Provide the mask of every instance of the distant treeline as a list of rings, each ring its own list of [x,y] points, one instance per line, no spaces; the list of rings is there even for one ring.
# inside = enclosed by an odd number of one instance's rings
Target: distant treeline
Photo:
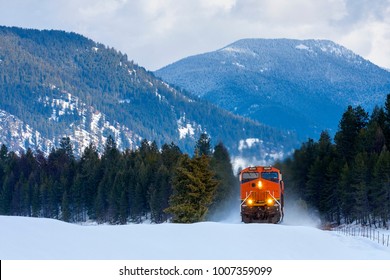
[[[280,168],[284,171],[286,189],[290,194],[295,193],[308,205],[317,209],[322,219],[327,222],[344,223],[356,222],[364,225],[388,227],[390,216],[390,95],[388,95],[384,107],[376,107],[370,116],[361,106],[354,107],[349,106],[342,116],[333,142],[328,132],[323,132],[317,142],[311,139],[302,144],[301,148],[295,151],[292,157],[280,164]]]
[[[80,158],[76,159],[73,154],[72,145],[68,137],[63,137],[59,149],[53,149],[46,158],[42,152],[34,152],[30,150],[19,155],[12,151],[8,151],[5,145],[0,146],[0,215],[11,215],[53,218],[71,222],[81,222],[92,220],[100,223],[123,224],[130,222],[139,223],[148,218],[154,223],[160,223],[170,219],[174,222],[196,222],[216,214],[231,202],[237,189],[237,182],[233,173],[228,152],[222,143],[217,144],[212,152],[207,134],[202,134],[196,145],[194,157],[182,153],[175,144],[165,144],[159,149],[155,143],[143,140],[138,150],[119,151],[112,137],[108,136],[103,155],[99,155],[93,144],[86,148]]]

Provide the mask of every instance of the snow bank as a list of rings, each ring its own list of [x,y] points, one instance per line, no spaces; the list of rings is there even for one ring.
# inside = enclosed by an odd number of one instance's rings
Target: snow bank
[[[206,260],[243,260],[254,259],[287,260],[293,259],[300,260],[349,259],[353,260],[360,259],[390,259],[390,248],[379,245],[367,239],[340,235],[334,232],[322,231],[313,227],[303,226],[259,224],[223,223],[208,222],[193,224],[136,224],[120,226],[103,225],[99,226],[84,226],[66,223],[50,219],[0,216],[0,259],[6,260],[17,259],[33,259],[80,260],[85,259],[96,260],[100,259],[157,260]]]

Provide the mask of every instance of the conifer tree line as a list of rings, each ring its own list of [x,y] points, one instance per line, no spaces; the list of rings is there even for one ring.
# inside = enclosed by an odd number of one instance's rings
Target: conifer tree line
[[[361,106],[348,106],[339,123],[339,128],[332,140],[328,132],[324,131],[317,142],[311,139],[304,143],[299,149],[295,151],[292,157],[279,164],[284,173],[286,189],[290,194],[294,193],[305,203],[318,211],[323,221],[340,224],[345,223],[358,223],[364,225],[388,228],[390,216],[390,93],[386,99],[384,107],[376,107],[370,116]]]
[[[165,144],[159,149],[155,142],[143,141],[138,149],[119,151],[113,138],[108,136],[103,154],[99,155],[96,148],[91,144],[86,148],[80,158],[74,158],[71,140],[67,136],[61,140],[60,147],[52,150],[46,158],[42,152],[25,151],[19,155],[2,145],[0,151],[0,215],[10,215],[53,218],[71,222],[81,222],[92,220],[97,222],[114,224],[139,223],[147,219],[154,223],[169,221],[183,223],[196,222],[209,219],[234,201],[237,189],[237,181],[233,173],[228,152],[222,143],[217,144],[212,152],[210,145],[210,139],[206,134],[202,134],[196,145],[194,157],[185,154],[174,144]]]

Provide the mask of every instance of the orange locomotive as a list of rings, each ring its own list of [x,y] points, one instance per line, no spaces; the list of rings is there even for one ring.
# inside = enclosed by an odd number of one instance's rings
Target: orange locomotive
[[[284,185],[282,179],[282,175],[279,169],[269,166],[256,166],[254,167],[249,167],[242,170],[239,175],[240,183],[241,209],[241,216],[244,223],[258,222],[259,223],[277,223],[281,222],[283,218],[284,200]]]

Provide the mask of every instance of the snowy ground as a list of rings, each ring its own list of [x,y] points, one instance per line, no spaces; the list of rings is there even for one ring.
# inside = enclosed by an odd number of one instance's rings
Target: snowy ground
[[[240,260],[257,259],[280,260],[336,260],[343,259],[354,260],[358,259],[365,260],[377,259],[390,260],[390,248],[376,243],[366,238],[346,236],[333,232],[319,230],[313,226],[309,225],[313,220],[298,219],[287,216],[284,223],[279,225],[263,224],[241,224],[237,215],[223,222],[206,222],[194,224],[136,224],[121,226],[102,225],[98,226],[91,226],[70,224],[50,219],[0,216],[0,259],[7,260],[23,259],[28,260],[39,259],[44,260],[121,259],[196,260]]]

